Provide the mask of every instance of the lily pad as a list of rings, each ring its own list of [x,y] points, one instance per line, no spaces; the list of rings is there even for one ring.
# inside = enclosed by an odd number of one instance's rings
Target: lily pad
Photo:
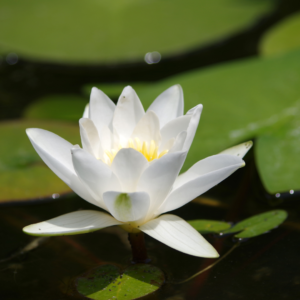
[[[250,59],[183,74],[145,87],[137,87],[137,92],[146,109],[159,94],[172,85],[179,83],[183,86],[186,111],[201,102],[204,107],[198,129],[184,165],[182,171],[186,170],[199,160],[245,141],[250,140],[267,132],[273,127],[282,124],[294,114],[293,109],[300,94],[300,51],[295,51],[279,57]],[[287,180],[282,180],[287,172],[283,172],[276,177],[276,182],[282,179],[281,190],[290,190],[290,184],[286,185]],[[274,178],[271,174],[261,178],[265,186],[276,185],[265,181]],[[258,169],[265,168],[265,163],[261,167],[262,160],[257,159]],[[287,154],[285,159],[290,160],[289,165],[293,164],[295,160]],[[265,152],[269,149],[268,144],[264,142]],[[297,177],[297,173],[287,175]],[[270,168],[264,171],[269,172]],[[289,172],[293,172],[293,168]]]
[[[230,233],[241,232],[237,234],[236,233],[235,237],[240,238],[249,238],[257,236],[262,234],[280,225],[287,217],[287,212],[283,210],[274,210],[266,213],[260,214],[247,219],[240,222],[228,230],[224,231],[224,233]]]
[[[296,13],[277,24],[268,31],[263,37],[260,46],[260,50],[261,54],[265,56],[282,54],[300,48],[300,13]]]
[[[258,137],[256,143],[255,154],[259,173],[264,183],[266,190],[270,193],[274,193],[290,191],[292,194],[294,190],[300,190],[300,165],[299,161],[300,153],[300,105],[290,108],[290,116],[287,121],[282,124],[275,126],[266,133]]]
[[[78,144],[79,140],[79,130],[77,125],[60,122],[40,121],[11,121],[0,123],[0,137],[1,141],[0,154],[0,204],[14,203],[46,199],[55,199],[62,195],[72,192],[69,187],[52,172],[43,162],[33,148],[25,132],[25,129],[34,127],[41,128],[51,131],[61,136],[74,144]]]
[[[82,117],[85,106],[88,103],[89,99],[74,95],[52,95],[39,99],[27,107],[22,116],[27,119],[48,119],[57,120],[74,121],[78,122],[78,120]]]
[[[147,52],[159,51],[162,56],[181,52],[187,49],[203,45],[235,32],[248,25],[260,15],[270,11],[273,1],[218,0],[210,1],[188,0],[184,1],[178,0],[137,0],[121,1],[67,0],[63,1],[51,0],[29,0],[25,1],[11,0],[2,0],[0,6],[1,13],[0,20],[1,53],[14,52],[21,56],[39,60],[84,63],[142,60]]]
[[[219,221],[209,220],[192,220],[187,222],[189,223],[189,224],[202,234],[211,233],[218,233],[222,232],[227,229],[231,227],[232,226],[228,223]]]
[[[162,271],[156,267],[146,264],[137,264],[127,267],[122,274],[117,267],[113,265],[104,265],[96,268],[76,280],[77,291],[82,295],[89,299],[100,300],[118,299],[119,300],[130,300],[142,297],[154,292],[163,284],[165,279]]]

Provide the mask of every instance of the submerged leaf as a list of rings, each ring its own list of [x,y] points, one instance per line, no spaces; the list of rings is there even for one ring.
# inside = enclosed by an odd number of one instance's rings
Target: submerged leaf
[[[122,274],[117,267],[113,265],[104,265],[96,268],[81,277],[77,278],[76,283],[77,291],[82,295],[89,299],[100,300],[116,299],[121,300],[130,300],[142,297],[154,292],[163,284],[165,279],[162,271],[156,267],[146,264],[137,264],[127,267]]]
[[[240,238],[249,238],[257,236],[262,234],[278,226],[285,220],[287,216],[287,212],[283,210],[274,210],[254,216],[240,222],[228,230],[224,231],[224,233],[233,233],[240,232],[237,234],[235,234],[235,237]]]
[[[198,231],[202,234],[211,233],[219,233],[229,228],[230,228],[231,225],[228,223],[219,221],[209,220],[192,220],[187,222],[192,226]]]

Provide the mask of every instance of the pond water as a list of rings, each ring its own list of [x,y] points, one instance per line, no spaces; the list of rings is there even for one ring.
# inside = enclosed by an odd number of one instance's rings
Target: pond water
[[[2,207],[0,214],[1,240],[0,299],[75,299],[69,294],[72,289],[72,280],[77,276],[98,265],[109,263],[125,266],[130,264],[131,252],[126,232],[116,226],[87,234],[61,237],[52,237],[42,241],[38,247],[25,253],[17,253],[36,238],[25,235],[21,229],[28,224],[48,219],[62,214],[80,209],[95,209],[92,205],[75,196],[50,202],[16,207]],[[293,197],[275,208],[286,208],[290,214],[289,221],[270,232],[243,242],[223,260],[211,269],[185,283],[179,283],[213,263],[216,260],[199,258],[184,254],[168,247],[150,237],[146,237],[147,250],[153,264],[161,268],[166,273],[166,283],[156,292],[144,299],[265,299],[271,297],[275,299],[299,299],[300,283],[300,263],[299,259],[300,243],[299,221],[295,219],[296,212],[300,207],[299,197]],[[232,192],[232,186],[237,184],[246,172],[241,170],[231,178],[226,180],[210,193],[175,211],[174,214],[186,219],[208,219],[225,220],[229,217],[236,220],[270,208],[265,197],[255,197],[252,184],[246,191]],[[205,235],[222,256],[237,243],[231,236]]]
[[[165,284],[156,292],[142,299],[191,300],[195,299],[212,300],[216,299],[231,300],[300,299],[300,218],[300,192],[295,191],[272,196],[265,191],[257,173],[252,149],[246,158],[247,166],[208,192],[173,213],[187,220],[199,219],[222,220],[229,222],[236,222],[253,215],[274,209],[285,209],[289,214],[287,221],[272,231],[251,239],[238,241],[231,236],[222,236],[215,234],[204,235],[208,241],[215,247],[222,257],[238,243],[240,244],[223,260],[207,271],[184,283],[181,282],[215,262],[215,260],[195,257],[176,251],[146,235],[146,244],[151,263],[164,271],[166,278]],[[109,263],[123,267],[130,264],[131,251],[126,232],[118,227],[108,228],[88,234],[40,239],[26,235],[21,231],[24,226],[82,209],[95,209],[95,207],[74,195],[60,196],[56,195],[53,200],[42,200],[24,204],[4,205],[0,206],[0,300],[28,299],[33,300],[45,300],[78,299],[72,293],[73,278],[96,266]],[[38,97],[57,93],[82,95],[82,85],[88,83],[153,81],[189,70],[257,54],[258,39],[266,29],[294,11],[300,9],[298,1],[289,1],[290,6],[284,5],[281,0],[281,9],[267,16],[250,28],[219,43],[161,60],[157,65],[148,65],[144,63],[129,63],[117,65],[83,66],[64,65],[27,61],[14,57],[14,64],[8,60],[0,62],[0,120],[18,119],[26,107]]]

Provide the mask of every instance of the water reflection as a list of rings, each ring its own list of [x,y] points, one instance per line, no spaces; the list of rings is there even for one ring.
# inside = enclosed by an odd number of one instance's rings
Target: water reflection
[[[18,55],[15,53],[9,53],[6,57],[6,62],[10,65],[15,65],[18,61]]]
[[[144,58],[145,62],[148,64],[154,64],[160,62],[161,58],[161,54],[159,52],[155,51],[154,52],[150,52],[146,53],[146,54]]]

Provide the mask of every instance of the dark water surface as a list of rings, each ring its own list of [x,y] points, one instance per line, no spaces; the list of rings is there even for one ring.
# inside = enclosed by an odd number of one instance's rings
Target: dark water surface
[[[181,253],[149,237],[146,237],[147,250],[153,264],[161,268],[166,274],[166,284],[158,291],[144,299],[234,299],[300,299],[300,226],[299,217],[300,199],[297,197],[279,205],[275,208],[286,208],[290,214],[288,221],[273,231],[245,241],[216,266],[188,282],[181,284],[176,283],[189,277],[214,262],[216,260],[199,258]],[[76,299],[69,294],[72,287],[72,279],[91,268],[104,263],[111,263],[123,266],[130,264],[131,252],[126,232],[117,226],[87,234],[49,238],[33,250],[0,263],[0,300],[21,299]],[[0,236],[1,240],[0,259],[8,258],[36,238],[22,233],[22,227],[32,223],[41,221],[80,209],[97,209],[78,197],[62,199],[47,203],[15,207],[2,207],[0,211]],[[208,219],[225,220],[235,212],[235,219],[241,219],[251,214],[270,209],[270,205],[258,198],[252,198],[252,191],[247,191],[249,196],[235,200],[238,193],[232,193],[231,186],[239,182],[246,171],[240,172],[214,189],[211,193],[214,197],[213,206],[200,204],[211,198],[201,198],[173,212],[175,214],[187,220],[199,218]],[[217,235],[205,235],[222,256],[237,243],[232,237],[221,237]],[[222,202],[218,196],[220,192],[224,195]]]

